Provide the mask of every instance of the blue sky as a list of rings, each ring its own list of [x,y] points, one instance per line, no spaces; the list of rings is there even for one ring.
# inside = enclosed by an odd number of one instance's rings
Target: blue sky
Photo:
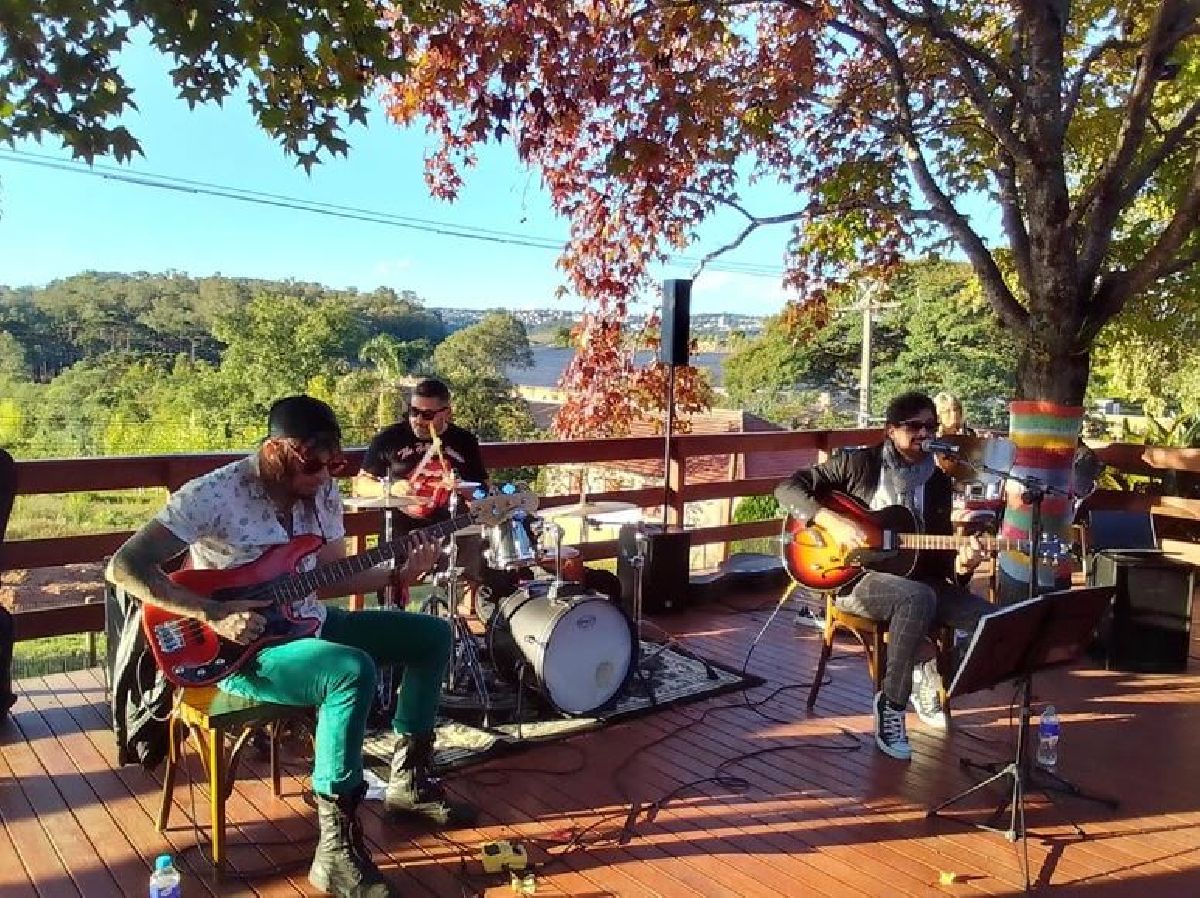
[[[482,242],[108,180],[87,173],[55,170],[24,164],[0,150],[0,284],[37,285],[84,270],[123,271],[179,270],[197,276],[214,274],[313,281],[336,287],[412,289],[432,305],[524,308],[577,304],[553,297],[563,279],[555,267],[556,251]],[[367,128],[352,128],[350,157],[323,162],[307,176],[256,125],[242,100],[191,109],[175,98],[166,59],[146,48],[127,50],[123,70],[133,85],[139,110],[125,119],[145,151],[124,169],[418,218],[563,240],[567,225],[553,215],[537,174],[520,167],[510,146],[492,147],[468,175],[459,202],[448,204],[429,197],[423,178],[423,157],[428,141],[421,129],[400,130],[375,110]],[[785,296],[776,278],[713,271],[705,273],[694,286],[693,309],[698,312],[735,310],[761,314],[777,311]],[[786,234],[782,229],[756,238],[729,259],[781,269]],[[693,248],[696,255],[718,245],[738,227],[732,219],[708,229],[712,240]],[[21,151],[68,160],[70,156],[50,141],[19,146]],[[687,266],[663,270],[662,276],[688,276]]]
[[[0,148],[0,284],[37,285],[82,271],[180,271],[197,276],[216,274],[318,282],[333,287],[410,289],[435,306],[531,308],[578,304],[553,297],[562,280],[553,250],[489,243],[108,180],[80,171],[60,171],[24,164]],[[188,179],[293,198],[556,240],[565,239],[566,224],[554,216],[537,174],[521,167],[509,145],[493,146],[469,172],[459,200],[453,205],[430,198],[422,178],[427,139],[421,129],[400,130],[375,110],[367,127],[349,130],[350,157],[323,162],[307,176],[256,125],[241,99],[191,110],[174,96],[166,59],[143,47],[127,51],[123,70],[134,87],[138,110],[125,119],[146,153],[121,170]],[[768,314],[778,310],[787,296],[776,278],[709,269],[693,285],[693,311]],[[787,229],[777,227],[754,235],[724,260],[782,271]],[[714,217],[688,254],[694,258],[721,245],[738,232],[739,218]],[[50,142],[20,145],[17,150],[65,160],[70,156]],[[691,266],[683,262],[656,273],[664,277],[687,277]]]

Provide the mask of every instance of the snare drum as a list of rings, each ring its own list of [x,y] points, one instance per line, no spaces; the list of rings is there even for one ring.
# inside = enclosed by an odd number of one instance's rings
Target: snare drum
[[[572,546],[561,546],[561,576],[564,581],[580,583],[584,582],[584,566],[579,550]],[[552,576],[558,576],[558,557],[553,549],[543,549],[538,556],[537,563],[541,568]]]
[[[456,532],[451,536],[456,548],[456,563],[463,571],[463,579],[477,584],[483,580],[484,558],[484,537],[483,528],[478,525],[472,525]]]

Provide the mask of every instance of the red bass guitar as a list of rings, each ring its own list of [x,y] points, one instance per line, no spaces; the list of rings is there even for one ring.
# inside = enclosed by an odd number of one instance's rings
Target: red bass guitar
[[[788,516],[783,525],[783,559],[791,576],[802,585],[817,590],[837,589],[851,582],[868,570],[906,577],[914,571],[921,551],[956,551],[970,541],[970,537],[920,533],[914,515],[905,507],[897,505],[873,511],[853,496],[834,491],[821,502],[829,510],[857,522],[867,536],[867,546],[850,550],[837,542],[823,527]],[[1028,551],[1028,542],[984,536],[978,538],[986,551],[1005,550]]]
[[[258,611],[267,621],[262,635],[252,643],[240,644],[219,637],[207,623],[171,613],[149,602],[142,604],[142,625],[152,653],[168,681],[179,687],[212,685],[240,668],[264,647],[314,635],[320,623],[312,618],[294,617],[291,605],[321,587],[337,583],[388,560],[405,558],[409,544],[421,538],[439,539],[474,523],[496,525],[520,510],[535,511],[538,499],[528,492],[492,495],[470,502],[468,513],[410,533],[401,539],[380,545],[359,555],[341,559],[304,572],[296,571],[303,560],[320,549],[325,541],[318,535],[303,535],[268,550],[252,563],[225,569],[182,569],[170,575],[172,581],[202,596],[223,601],[269,599],[273,602]]]

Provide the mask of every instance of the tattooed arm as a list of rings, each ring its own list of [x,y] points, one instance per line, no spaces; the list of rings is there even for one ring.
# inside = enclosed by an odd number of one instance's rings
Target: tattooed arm
[[[250,642],[265,628],[265,620],[252,610],[270,604],[269,600],[247,601],[213,601],[175,584],[167,575],[162,566],[185,552],[188,546],[161,523],[155,520],[143,526],[114,555],[106,569],[109,580],[139,600],[151,603],[172,613],[209,623],[218,634],[236,642]]]

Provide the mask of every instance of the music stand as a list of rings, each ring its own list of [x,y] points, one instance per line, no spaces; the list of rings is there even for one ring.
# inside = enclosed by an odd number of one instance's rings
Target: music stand
[[[1025,793],[1031,789],[1042,791],[1045,787],[1034,782],[1030,735],[1032,683],[1034,673],[1071,662],[1082,655],[1113,596],[1113,587],[1094,587],[1053,592],[999,609],[981,618],[955,677],[946,694],[948,699],[987,689],[1012,680],[1018,684],[1021,707],[1014,758],[991,776],[928,810],[926,817],[938,817],[941,811],[989,785],[1011,777],[1012,787],[988,820],[998,820],[1007,807],[1011,811],[1008,829],[1000,829],[987,823],[972,823],[976,828],[998,833],[1011,841],[1022,840],[1025,889],[1029,891],[1029,868],[1024,809]],[[963,758],[960,762],[964,767],[978,766]],[[1074,788],[1072,794],[1091,799]],[[1094,799],[1115,806],[1111,799]]]

